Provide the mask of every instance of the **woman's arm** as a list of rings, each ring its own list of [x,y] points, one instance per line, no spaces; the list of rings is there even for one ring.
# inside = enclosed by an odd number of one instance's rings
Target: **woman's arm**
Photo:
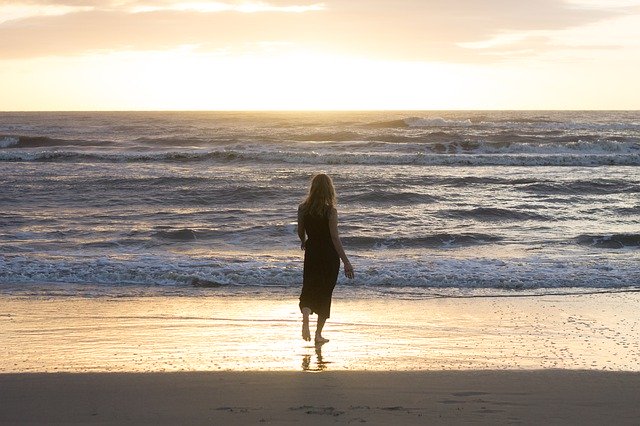
[[[329,215],[329,225],[331,237],[334,247],[344,265],[344,273],[347,278],[352,279],[354,276],[353,268],[348,259],[345,253],[339,236],[338,227],[338,219],[337,210],[334,208],[332,208]]]
[[[306,237],[305,239],[304,219],[304,215],[301,206],[299,206],[298,211],[298,221],[297,230],[301,243],[301,250],[305,250]]]

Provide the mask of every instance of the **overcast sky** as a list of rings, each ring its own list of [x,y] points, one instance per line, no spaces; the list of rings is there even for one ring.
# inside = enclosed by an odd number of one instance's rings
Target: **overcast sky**
[[[0,0],[0,89],[12,97],[0,97],[0,110],[31,109],[228,109],[365,108],[373,102],[373,108],[524,108],[621,109],[640,108],[640,102],[628,92],[640,93],[636,75],[640,60],[640,0],[383,0],[303,1],[289,0],[208,2],[204,1],[138,0],[104,1],[70,0]],[[309,76],[290,88],[292,70]],[[366,74],[366,84],[374,84],[381,97],[370,95],[361,78]],[[307,80],[310,88],[303,100],[296,94]],[[280,86],[278,92],[262,86],[270,81]],[[340,87],[327,97],[323,94],[331,87]],[[451,88],[450,95],[441,87],[443,83]],[[253,79],[244,67],[252,67]],[[413,91],[403,95],[396,90]],[[156,75],[148,82],[149,73]]]

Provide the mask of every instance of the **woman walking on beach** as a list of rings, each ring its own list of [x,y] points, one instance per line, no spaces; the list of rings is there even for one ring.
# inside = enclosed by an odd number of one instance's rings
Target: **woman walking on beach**
[[[301,249],[305,250],[304,261],[303,284],[299,305],[303,316],[302,338],[310,342],[309,316],[315,312],[318,316],[315,337],[315,343],[324,343],[329,340],[321,336],[324,325],[330,314],[332,292],[335,286],[340,266],[340,259],[343,263],[345,276],[351,280],[354,276],[353,268],[344,251],[338,232],[338,222],[335,190],[331,178],[325,174],[318,174],[313,178],[307,198],[298,208],[298,234],[301,241]]]

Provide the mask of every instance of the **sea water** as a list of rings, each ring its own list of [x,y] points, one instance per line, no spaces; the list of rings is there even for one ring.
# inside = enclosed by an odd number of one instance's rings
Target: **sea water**
[[[333,177],[338,195],[339,228],[344,246],[356,270],[355,280],[338,279],[341,292],[416,298],[437,295],[614,291],[640,288],[640,112],[410,112],[134,112],[0,113],[0,292],[12,294],[97,294],[231,292],[265,291],[292,294],[301,286],[302,256],[296,231],[296,212],[314,174],[324,172]]]

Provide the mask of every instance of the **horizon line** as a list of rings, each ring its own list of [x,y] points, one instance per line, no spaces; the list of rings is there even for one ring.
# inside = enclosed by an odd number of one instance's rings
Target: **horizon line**
[[[139,112],[151,113],[156,112],[205,112],[228,113],[290,113],[321,112],[325,113],[332,112],[338,113],[375,112],[640,112],[640,108],[634,109],[610,109],[606,108],[600,109],[523,109],[516,108],[512,109],[297,109],[193,109],[158,109],[154,110],[140,109],[90,109],[84,110],[80,109],[64,110],[0,110],[0,114],[5,113],[72,113],[76,112],[87,113],[97,112],[112,113]]]

